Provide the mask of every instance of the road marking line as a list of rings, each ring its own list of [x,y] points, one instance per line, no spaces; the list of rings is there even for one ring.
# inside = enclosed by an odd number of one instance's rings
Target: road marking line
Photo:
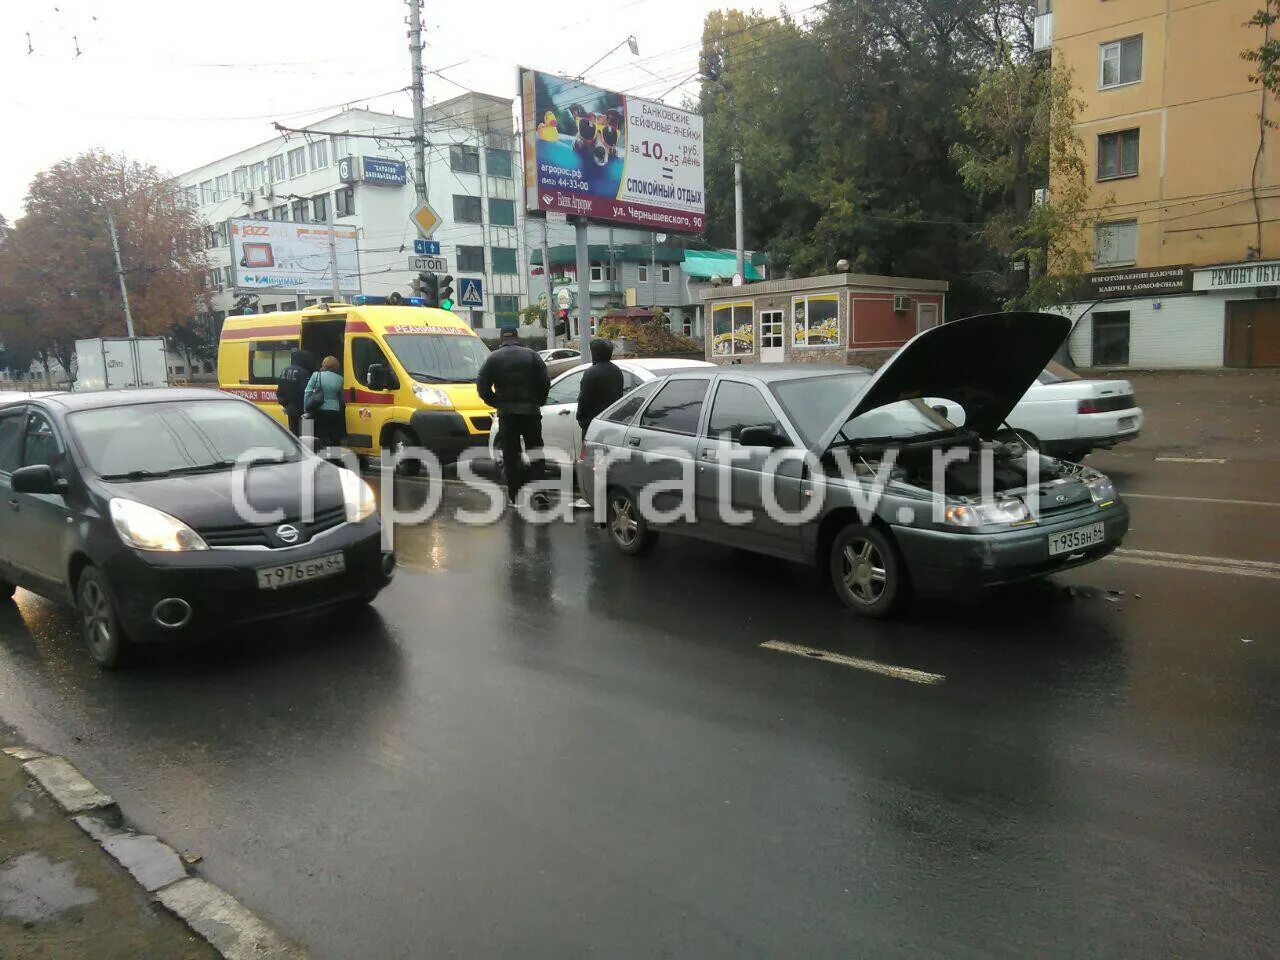
[[[1201,458],[1185,457],[1167,456],[1165,457],[1155,457],[1153,461],[1158,462],[1187,463],[1196,464],[1222,464],[1228,461],[1224,458]]]
[[[1189,570],[1197,572],[1262,578],[1267,579],[1280,580],[1280,571],[1237,566],[1215,565],[1145,557],[1119,556],[1112,554],[1110,558],[1118,562],[1166,568]]]
[[[1167,495],[1126,492],[1121,493],[1122,499],[1151,499],[1220,504],[1268,507],[1280,507],[1280,502],[1211,498],[1202,497]]]
[[[937,684],[945,681],[945,675],[933,673],[881,663],[876,661],[850,657],[820,649],[778,641],[766,641],[759,646],[780,652],[803,656],[911,682],[926,684]]]
[[[1158,559],[1205,563],[1210,565],[1254,567],[1280,572],[1280,562],[1251,560],[1193,555],[1168,552],[1125,548],[1119,548],[1114,553],[1125,556],[1144,557]]]

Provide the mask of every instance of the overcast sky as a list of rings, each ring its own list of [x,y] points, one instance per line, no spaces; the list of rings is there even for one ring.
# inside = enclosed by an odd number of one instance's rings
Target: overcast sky
[[[151,163],[176,174],[272,137],[273,119],[296,126],[325,117],[347,104],[411,115],[408,93],[409,73],[405,0],[222,0],[203,4],[154,0],[0,0],[5,9],[0,28],[0,117],[7,135],[0,177],[0,213],[15,221],[32,175],[60,160],[96,147]],[[777,0],[558,0],[540,3],[511,0],[471,0],[463,3],[428,0],[424,13],[426,69],[442,71],[426,80],[427,101],[445,100],[467,89],[513,97],[517,64],[573,76],[633,33],[641,54],[634,58],[624,45],[587,74],[588,81],[641,96],[660,96],[695,71],[704,14],[714,9],[749,6],[777,14]],[[795,0],[793,10],[808,10],[817,0]],[[666,99],[678,105],[681,90]]]

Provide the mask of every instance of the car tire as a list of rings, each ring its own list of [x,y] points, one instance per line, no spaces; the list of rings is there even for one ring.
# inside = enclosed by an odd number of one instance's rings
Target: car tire
[[[15,585],[4,580],[0,580],[0,601],[7,600],[13,597],[17,589]]]
[[[647,555],[656,544],[657,534],[651,530],[632,496],[619,488],[611,488],[607,495],[608,508],[606,525],[610,538],[619,551],[626,555],[637,557]]]
[[[844,605],[864,617],[883,618],[891,616],[910,593],[906,567],[891,536],[874,525],[867,526],[855,523],[844,527],[834,539],[829,556],[829,571],[832,584]]]
[[[416,445],[416,438],[408,431],[404,429],[397,429],[392,431],[389,438],[389,452],[393,454],[412,446]],[[410,458],[398,460],[394,471],[397,476],[410,477],[416,477],[421,473],[422,465],[420,460]]]
[[[76,605],[80,618],[82,636],[94,661],[103,669],[113,669],[122,665],[126,656],[127,640],[117,614],[115,604],[105,578],[96,568],[89,566],[82,571],[76,583]]]

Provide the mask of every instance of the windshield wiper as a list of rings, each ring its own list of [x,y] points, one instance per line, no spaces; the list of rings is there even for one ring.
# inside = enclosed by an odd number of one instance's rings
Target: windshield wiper
[[[416,380],[427,382],[437,382],[441,383],[458,382],[450,378],[428,373],[410,371],[409,375]]]
[[[190,474],[208,472],[213,472],[232,468],[236,466],[236,461],[230,460],[222,460],[213,462],[202,464],[176,468],[168,471],[168,475]]]
[[[123,473],[105,474],[100,476],[100,479],[107,481],[133,481],[159,478],[169,476],[171,471],[166,470],[158,471],[154,471],[143,469],[139,469]]]

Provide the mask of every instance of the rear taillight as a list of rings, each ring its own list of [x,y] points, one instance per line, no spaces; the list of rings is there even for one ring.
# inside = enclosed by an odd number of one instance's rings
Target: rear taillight
[[[1098,404],[1092,399],[1086,399],[1078,401],[1078,414],[1092,414],[1100,412]]]

